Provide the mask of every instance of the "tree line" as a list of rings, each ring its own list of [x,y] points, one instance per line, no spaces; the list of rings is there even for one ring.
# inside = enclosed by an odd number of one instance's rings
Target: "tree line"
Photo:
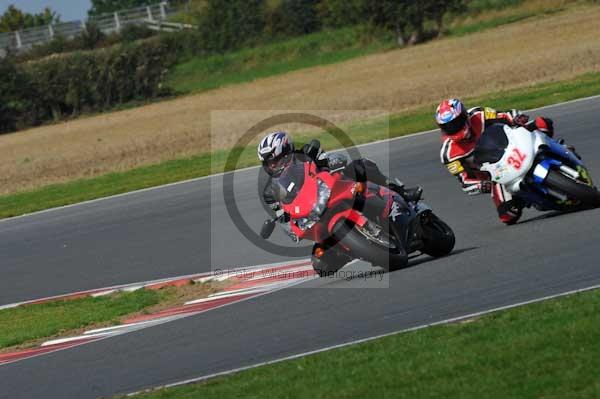
[[[204,0],[204,6],[198,16],[198,25],[203,37],[204,47],[214,51],[223,51],[275,37],[301,35],[327,28],[335,28],[354,25],[361,25],[394,33],[399,45],[414,44],[443,33],[445,19],[450,15],[462,13],[467,9],[468,0],[282,0],[276,1],[254,0]]]
[[[59,22],[60,18],[58,14],[49,8],[45,8],[41,13],[28,13],[24,12],[11,3],[7,8],[1,16],[0,14],[0,33],[2,33],[31,28]]]

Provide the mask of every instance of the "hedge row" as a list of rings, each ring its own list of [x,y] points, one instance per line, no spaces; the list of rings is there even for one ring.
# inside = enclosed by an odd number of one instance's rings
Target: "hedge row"
[[[165,93],[162,84],[168,67],[175,62],[176,56],[168,44],[158,40],[151,40],[138,43],[120,45],[107,49],[54,56],[38,61],[15,65],[9,60],[0,61],[0,132],[7,132],[34,125],[50,120],[58,121],[64,118],[76,116],[84,112],[95,112],[102,111],[133,100],[145,100],[154,98]]]
[[[260,43],[275,37],[289,37],[309,33],[325,28],[336,28],[354,25],[367,25],[373,28],[386,30],[395,34],[400,44],[414,44],[442,33],[444,21],[449,15],[462,13],[468,10],[469,0],[290,0],[203,0],[204,7],[198,12],[197,20],[204,48],[214,52],[224,52],[248,44]]]

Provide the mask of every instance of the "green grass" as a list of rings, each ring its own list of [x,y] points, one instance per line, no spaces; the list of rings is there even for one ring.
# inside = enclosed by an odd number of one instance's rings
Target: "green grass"
[[[389,37],[371,37],[367,39],[362,35],[360,27],[354,27],[334,30],[328,30],[310,34],[296,38],[284,40],[252,48],[245,49],[221,55],[193,58],[176,66],[169,75],[165,85],[178,93],[199,92],[238,83],[248,82],[257,79],[315,66],[341,62],[353,58],[381,51],[395,47],[394,41]]]
[[[336,63],[362,56],[396,48],[394,37],[390,34],[381,34],[377,35],[367,34],[364,27],[359,26],[338,29],[326,30],[299,37],[277,41],[220,55],[194,57],[175,66],[168,75],[166,86],[170,88],[177,94],[205,91],[229,85],[241,83],[311,67]],[[557,12],[563,9],[541,9],[536,12],[516,12],[510,15],[460,24],[449,29],[446,35],[453,36],[461,36],[516,22],[534,16]],[[484,0],[471,3],[467,14],[456,17],[457,21],[471,15],[483,14],[489,10],[497,10],[512,6],[518,6],[522,0],[512,1]]]
[[[504,9],[510,7],[514,7],[518,6],[524,2],[524,0],[470,0],[467,5],[469,13],[474,14],[480,13],[484,13],[491,10],[499,10]]]
[[[8,309],[0,310],[0,349],[23,344],[38,339],[51,337],[69,330],[74,330],[101,323],[117,324],[119,317],[137,312],[156,304],[171,291],[155,291],[142,289],[131,293],[120,293],[114,295],[94,298],[90,297],[77,299],[22,306]]]
[[[516,9],[510,14],[490,18],[461,24],[462,23],[456,24],[448,29],[447,36],[463,36],[474,33],[495,28],[500,26],[514,23],[533,17],[537,17],[554,14],[566,10],[567,4],[562,7],[550,8],[548,7],[539,9],[535,11],[525,11]],[[522,3],[522,0],[516,3]],[[480,12],[485,15],[484,11]]]
[[[504,16],[490,19],[469,24],[452,27],[447,31],[450,36],[462,36],[477,32],[520,21],[536,15],[536,13],[524,12],[517,14]]]
[[[600,311],[600,291],[591,291],[579,294],[529,305],[489,315],[467,323],[443,325],[388,337],[365,343],[249,370],[227,377],[216,378],[203,383],[183,386],[135,396],[140,399],[247,398],[427,398],[538,398],[551,399],[600,397]]]
[[[0,197],[0,218],[4,218],[135,190],[207,175],[223,170],[228,153],[223,151],[212,154],[202,154],[189,158],[175,160],[118,173],[113,173],[90,179],[84,179],[62,184],[50,185],[37,190],[8,195]],[[600,73],[590,73],[568,81],[547,83],[520,89],[500,92],[466,100],[471,104],[485,104],[499,109],[506,108],[533,108],[598,94],[600,94]],[[387,138],[401,136],[416,132],[436,128],[432,117],[435,104],[412,112],[392,116],[389,125],[384,121],[380,120],[367,121],[344,127],[353,142],[359,144]],[[325,148],[339,148],[339,144],[329,134],[316,133],[296,135],[297,141],[306,142],[313,137],[319,138]],[[257,165],[253,146],[242,153],[238,168]]]

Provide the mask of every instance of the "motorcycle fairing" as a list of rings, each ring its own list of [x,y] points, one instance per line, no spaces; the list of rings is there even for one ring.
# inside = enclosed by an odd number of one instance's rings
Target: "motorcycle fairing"
[[[546,136],[545,144],[550,153],[557,155],[561,158],[566,160],[574,166],[583,166],[583,162],[578,158],[570,151],[562,145],[556,141]]]
[[[492,135],[499,135],[504,134],[508,140],[501,159],[494,163],[488,162],[484,162],[480,170],[490,173],[492,181],[505,185],[510,192],[519,192],[520,184],[524,177],[523,171],[528,171],[533,164],[537,148],[541,143],[538,142],[538,137],[524,128],[520,128],[514,129],[507,125],[491,125],[481,137]],[[514,161],[515,156],[519,156],[518,167],[513,166],[516,164]]]

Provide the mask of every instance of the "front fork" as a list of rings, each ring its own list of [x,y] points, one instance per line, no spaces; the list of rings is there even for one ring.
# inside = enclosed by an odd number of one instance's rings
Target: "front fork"
[[[401,243],[408,253],[418,250],[423,246],[422,238],[423,232],[421,219],[427,215],[431,210],[426,204],[421,203],[417,203],[414,207],[407,203],[399,197],[395,196],[390,209],[388,220],[391,231]]]

